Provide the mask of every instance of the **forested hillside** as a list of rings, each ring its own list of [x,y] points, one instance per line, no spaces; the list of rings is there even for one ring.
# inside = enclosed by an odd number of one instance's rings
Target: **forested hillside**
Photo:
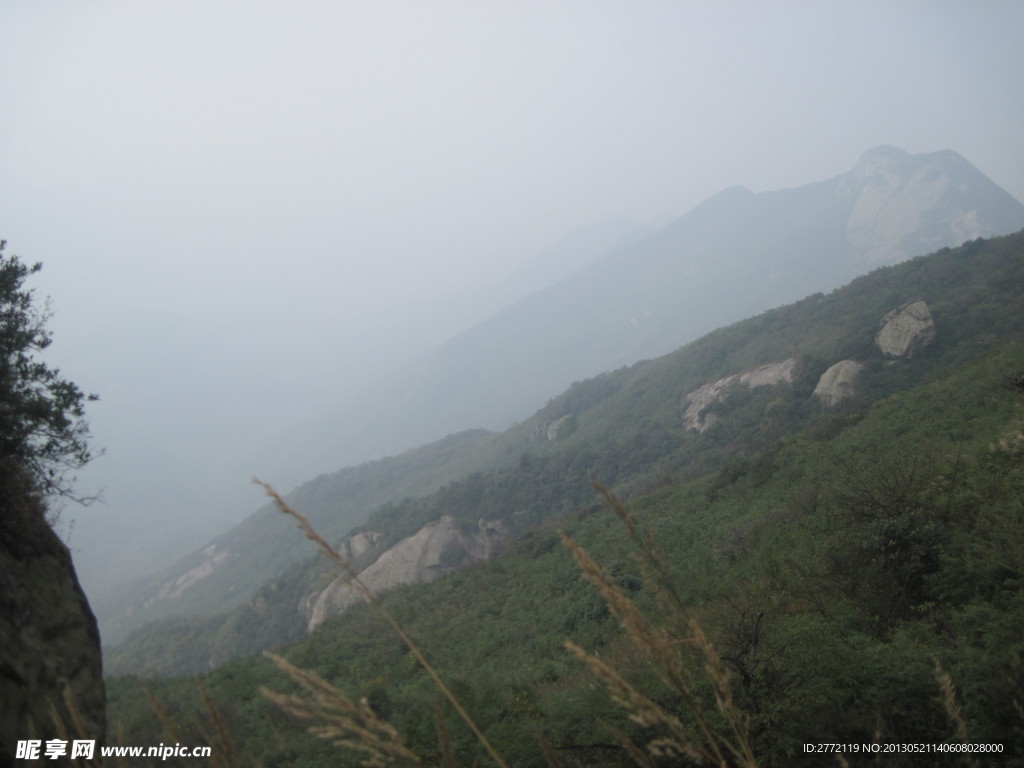
[[[318,479],[290,500],[328,537],[336,540],[355,526],[381,532],[375,555],[446,514],[470,531],[482,520],[503,520],[511,536],[587,503],[592,499],[591,475],[627,494],[680,477],[696,477],[755,452],[815,422],[824,408],[812,392],[823,373],[838,360],[863,360],[855,402],[865,402],[912,386],[936,371],[947,370],[971,358],[981,348],[1019,332],[1024,316],[1024,262],[1019,258],[1021,235],[970,244],[872,273],[827,296],[819,295],[719,330],[673,354],[574,385],[525,422],[501,435],[467,434],[404,456]],[[230,613],[170,620],[150,625],[118,648],[108,649],[108,668],[116,673],[179,674],[201,671],[234,656],[266,649],[304,634],[306,623],[299,602],[330,579],[331,568],[317,558],[310,557],[264,585]],[[248,555],[199,582],[191,591],[209,599],[256,586],[238,575],[239,566],[248,563],[251,575],[306,543],[287,536],[287,525],[269,507],[239,529],[251,533],[229,546]],[[795,356],[800,360],[790,385],[732,392],[727,401],[712,404],[709,411],[729,412],[714,428],[700,434],[685,425],[686,395],[719,378]],[[937,331],[935,341],[905,364],[888,362],[874,343],[882,315],[914,298],[928,301]],[[361,495],[369,491],[392,498],[372,513]],[[433,493],[428,491],[445,477],[449,483]],[[348,516],[351,509],[363,510],[359,519]],[[480,472],[486,458],[494,469]]]
[[[305,555],[303,543],[281,535],[288,529],[268,504],[230,530],[213,540],[208,547],[187,557],[165,571],[124,586],[96,608],[108,618],[104,643],[118,642],[128,632],[144,624],[169,615],[201,616],[221,612],[251,597],[264,582],[283,573]],[[289,498],[304,509],[327,536],[340,537],[362,522],[380,504],[419,493],[428,493],[464,474],[493,466],[500,458],[492,446],[494,436],[482,429],[457,434],[437,442],[396,456],[321,476],[299,487]],[[259,491],[254,488],[253,499],[260,499]]]
[[[479,430],[377,462],[349,467],[372,456],[382,456],[462,430],[501,429],[529,418],[539,405],[579,379],[669,352],[719,327],[819,291],[830,291],[874,266],[889,264],[978,236],[1005,235],[1024,226],[1024,207],[954,151],[914,155],[893,147],[877,147],[864,154],[851,170],[834,178],[785,190],[757,193],[736,186],[714,196],[657,231],[633,237],[606,234],[577,238],[570,249],[580,270],[525,297],[446,342],[432,354],[381,382],[340,415],[327,406],[309,429],[278,437],[255,466],[284,491],[300,481],[293,498],[329,536],[340,536],[382,504],[427,495],[470,472],[508,468],[522,452],[536,453],[530,435],[517,444],[506,435],[496,454]],[[159,574],[96,596],[97,610],[108,645],[152,620],[173,616],[209,616],[255,598],[255,590],[301,558],[298,546],[277,545],[280,524],[266,507]],[[770,362],[756,348],[747,360],[728,358],[737,373],[757,359]],[[820,324],[831,319],[808,310],[790,322]],[[815,330],[804,330],[811,347],[826,340]],[[685,363],[690,374],[705,375],[704,368]],[[795,349],[811,365],[809,349]],[[243,487],[247,470],[241,471],[235,484]],[[878,302],[879,313],[895,308]]]
[[[724,752],[730,765],[835,765],[835,755],[804,755],[804,743],[859,745],[844,750],[850,765],[876,764],[860,748],[893,743],[1002,745],[998,764],[1024,765],[1024,672],[1024,527],[1024,238],[1023,234],[973,243],[872,273],[829,295],[819,294],[710,334],[674,354],[575,385],[500,439],[528,446],[509,467],[472,474],[421,498],[387,504],[372,514],[365,527],[382,533],[377,552],[445,514],[468,528],[483,519],[504,519],[510,529],[501,555],[421,585],[391,591],[382,600],[446,680],[509,766],[630,764],[630,744],[653,745],[654,764],[682,764],[671,755]],[[315,671],[397,727],[402,741],[428,764],[487,764],[480,745],[373,606],[357,606],[280,652],[295,665]],[[222,715],[245,765],[358,765],[358,755],[318,740],[259,693],[259,686],[296,693],[295,685],[265,658],[252,656],[204,674],[203,684]],[[125,645],[121,663],[165,657],[165,674],[193,652],[209,664],[233,637],[254,636],[281,620],[301,590],[267,588],[261,603],[201,628],[170,625]],[[140,742],[163,739],[135,677],[110,679],[111,722]],[[934,327],[902,355],[884,352],[879,329],[890,311],[924,301]],[[192,680],[145,681],[186,735],[207,717]],[[850,393],[831,405],[822,401],[823,374],[843,360],[860,365]],[[963,765],[963,754],[933,751],[901,756],[901,765]],[[586,579],[558,532],[565,532],[603,568]],[[788,359],[789,378],[758,384],[738,377]],[[590,484],[592,476],[627,499],[624,524]],[[725,393],[706,400],[700,430],[685,420],[699,391]],[[321,563],[288,578],[306,583],[331,578]],[[595,654],[588,666],[562,646],[566,639]]]
[[[793,188],[756,193],[743,187],[732,187],[712,196],[656,232],[612,250],[575,275],[504,308],[482,324],[466,330],[380,386],[344,413],[326,414],[284,460],[301,468],[343,466],[371,445],[390,451],[470,426],[497,429],[531,414],[539,403],[567,387],[573,381],[671,351],[715,329],[815,292],[833,290],[874,267],[889,265],[974,238],[1010,234],[1024,226],[1024,207],[954,151],[912,154],[893,146],[878,146],[866,152],[850,170],[832,178]]]

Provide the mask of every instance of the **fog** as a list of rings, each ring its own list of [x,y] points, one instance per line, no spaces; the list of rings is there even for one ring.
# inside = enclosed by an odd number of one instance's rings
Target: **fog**
[[[66,507],[62,522],[88,590],[161,566],[253,510],[262,500],[247,481],[254,473],[273,483],[273,466],[253,466],[280,433],[338,408],[379,378],[517,298],[513,274],[544,282],[537,256],[568,231],[618,217],[657,227],[729,185],[741,184],[755,191],[793,187],[844,173],[867,148],[888,143],[916,153],[953,148],[1020,200],[1024,198],[1024,51],[1019,44],[1024,6],[1015,2],[792,3],[574,2],[168,2],[7,0],[0,8],[0,232],[12,253],[45,266],[32,285],[54,302],[52,363],[101,400],[90,409],[95,444],[107,453],[79,476],[81,493],[103,492],[100,504]]]

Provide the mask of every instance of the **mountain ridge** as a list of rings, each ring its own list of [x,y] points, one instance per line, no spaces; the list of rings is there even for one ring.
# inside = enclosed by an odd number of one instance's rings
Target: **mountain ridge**
[[[587,478],[597,476],[626,496],[662,482],[663,478],[704,474],[769,447],[828,412],[843,413],[851,392],[833,403],[818,392],[829,370],[848,360],[858,364],[853,411],[884,395],[910,388],[944,366],[956,365],[1020,331],[1024,316],[1024,232],[1008,237],[972,243],[870,273],[829,294],[818,294],[720,329],[668,355],[577,383],[506,433],[490,436],[489,448],[505,459],[490,469],[461,476],[428,495],[389,502],[371,513],[352,533],[372,532],[372,551],[361,548],[357,568],[365,568],[379,556],[447,514],[456,516],[453,528],[469,534],[480,529],[480,520],[501,521],[503,533],[513,537],[559,515],[587,505],[593,494]],[[308,560],[281,579],[264,584],[256,596],[230,615],[194,621],[191,625],[154,625],[112,656],[112,670],[126,672],[136,663],[157,674],[161,664],[200,664],[200,669],[241,652],[262,651],[275,635],[278,642],[304,634],[307,619],[299,605],[311,605],[332,579],[329,565]],[[180,639],[181,657],[151,652],[159,637],[169,633]],[[702,403],[699,423],[688,419],[694,393],[707,386],[713,394]],[[454,547],[449,561],[432,559],[446,570],[466,560]],[[731,382],[747,382],[747,388],[728,388]],[[916,322],[902,323],[903,314]]]
[[[851,211],[852,171],[830,179],[787,190],[759,193],[733,186],[706,200],[659,231],[605,253],[576,276],[527,296],[485,322],[463,332],[390,383],[385,382],[355,411],[320,424],[318,436],[291,457],[302,467],[346,465],[335,435],[371,454],[419,435],[458,434],[467,428],[502,429],[577,380],[649,357],[655,357],[738,319],[737,313],[753,314],[834,286],[857,272],[847,234]],[[167,602],[156,612],[138,601],[204,564],[200,550],[142,586],[121,589],[112,599],[96,601],[109,638],[139,625],[142,619],[169,615],[174,609]],[[861,184],[896,165],[905,181],[933,169],[936,161],[974,169],[953,151],[916,156],[884,146],[865,153],[859,162]],[[255,563],[276,564],[279,573],[291,562],[281,553],[265,553],[260,545],[236,556],[251,563],[217,591],[207,579],[203,588],[211,590],[202,612],[237,604],[260,585],[240,575],[256,569]],[[1024,208],[975,170],[963,183],[980,179],[988,197],[1014,204],[996,208],[990,228],[1024,223]],[[498,457],[484,439],[458,460],[482,470],[511,459]],[[361,521],[358,515],[327,525],[326,534],[338,536]],[[887,230],[892,254],[906,246],[904,233]],[[312,506],[325,521],[332,502],[323,498]],[[410,493],[427,493],[437,486],[407,487]],[[962,221],[962,206],[953,209],[952,220]],[[378,493],[375,504],[398,500]],[[274,515],[264,508],[260,516],[267,521]],[[756,254],[757,268],[751,267],[750,254]]]
[[[357,435],[354,442],[364,447],[376,444],[394,452],[465,428],[503,429],[528,415],[537,404],[580,378],[665,353],[720,326],[814,292],[833,289],[869,269],[981,237],[1005,235],[1024,227],[1024,207],[951,149],[917,155],[883,146],[865,152],[849,172],[794,188],[756,193],[738,185],[719,192],[656,232],[608,252],[575,275],[513,303],[488,320],[453,337],[434,352],[375,389],[374,395],[341,415],[327,418],[298,463],[312,465],[330,455],[337,466],[354,456],[331,435]]]

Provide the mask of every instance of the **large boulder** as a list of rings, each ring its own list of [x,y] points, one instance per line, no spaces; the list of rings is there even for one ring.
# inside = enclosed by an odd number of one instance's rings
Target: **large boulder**
[[[493,553],[495,543],[503,536],[501,522],[480,520],[477,531],[464,532],[452,517],[444,516],[386,550],[369,566],[359,573],[359,578],[373,593],[378,594],[402,585],[429,582],[461,565],[487,558]],[[311,631],[328,619],[364,601],[364,596],[346,576],[340,576],[320,593],[305,599],[300,607],[307,617],[307,628]]]
[[[792,357],[779,362],[768,363],[742,373],[734,374],[705,385],[687,394],[683,402],[684,408],[683,419],[685,427],[704,433],[716,420],[715,414],[706,412],[713,405],[726,400],[730,391],[738,387],[754,388],[792,382],[799,358]]]
[[[829,367],[821,376],[813,392],[826,406],[833,406],[854,394],[856,381],[863,368],[863,364],[852,360],[843,360]]]
[[[914,353],[933,341],[936,336],[935,325],[929,309],[924,301],[913,301],[885,314],[880,322],[880,328],[875,338],[876,345],[886,357],[894,360],[911,358]]]

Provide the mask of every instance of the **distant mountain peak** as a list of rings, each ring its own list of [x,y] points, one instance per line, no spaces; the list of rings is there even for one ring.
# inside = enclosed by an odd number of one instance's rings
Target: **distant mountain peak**
[[[884,161],[905,161],[913,157],[910,153],[899,147],[883,144],[872,148],[863,153],[858,163]]]
[[[1019,222],[1021,206],[957,153],[949,150],[913,155],[897,147],[882,145],[865,152],[837,187],[840,198],[853,198],[853,207],[847,222],[847,233],[855,262],[869,267],[892,264],[939,247],[959,245],[968,240],[1013,231],[1016,227],[1003,220],[1005,212]]]
[[[755,194],[748,188],[741,185],[735,185],[726,188],[712,198],[733,199],[740,199],[753,196]]]
[[[902,175],[913,161],[913,156],[901,148],[888,145],[880,145],[864,153],[858,160],[851,170],[849,176],[854,185],[858,187],[867,181],[872,181],[876,182],[894,175]]]

